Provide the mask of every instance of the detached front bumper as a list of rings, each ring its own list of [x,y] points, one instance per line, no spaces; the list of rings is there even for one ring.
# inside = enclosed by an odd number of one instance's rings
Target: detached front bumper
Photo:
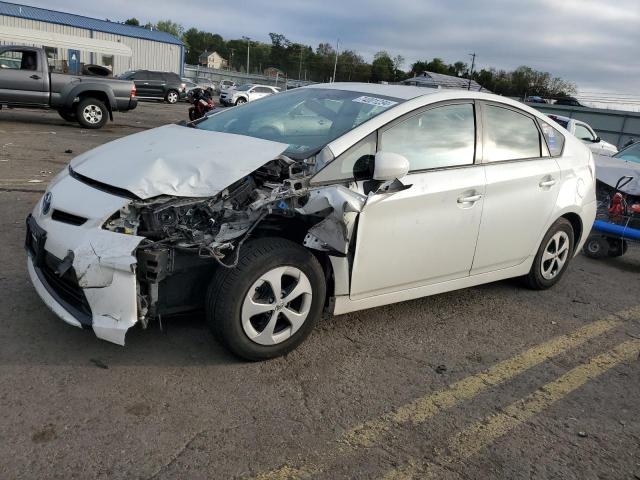
[[[128,200],[99,191],[64,175],[52,188],[52,204],[48,213],[43,213],[41,199],[27,219],[27,232],[25,244],[27,252],[27,267],[31,281],[42,300],[56,315],[70,325],[93,330],[97,337],[124,346],[126,332],[138,321],[138,298],[136,274],[136,259],[134,252],[142,237],[111,232],[101,228],[103,221]],[[84,198],[84,203],[77,202],[77,198]]]

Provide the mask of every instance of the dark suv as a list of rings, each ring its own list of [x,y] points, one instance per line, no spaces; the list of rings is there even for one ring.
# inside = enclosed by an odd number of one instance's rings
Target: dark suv
[[[186,86],[178,74],[170,72],[160,72],[144,70],[127,71],[119,77],[120,79],[133,80],[135,84],[137,92],[137,97],[141,99],[163,99],[169,103],[173,104],[186,97]]]

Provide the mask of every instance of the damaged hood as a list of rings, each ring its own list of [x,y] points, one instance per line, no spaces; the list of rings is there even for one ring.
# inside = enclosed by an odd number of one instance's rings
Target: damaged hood
[[[626,193],[635,196],[640,196],[640,164],[613,157],[598,155],[594,155],[596,170],[596,179],[614,188],[621,177],[626,176],[635,177],[620,190]]]
[[[77,157],[70,163],[74,171],[91,179],[129,191],[143,199],[164,195],[195,197],[207,197],[215,195],[233,183],[277,157],[287,149],[288,145],[271,141],[233,134],[207,131],[175,125],[168,125],[128,136],[100,146]]]

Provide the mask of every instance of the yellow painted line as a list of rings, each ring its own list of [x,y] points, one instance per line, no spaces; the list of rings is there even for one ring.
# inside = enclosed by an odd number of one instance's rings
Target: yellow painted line
[[[563,398],[623,362],[636,359],[640,353],[640,339],[625,342],[605,352],[574,368],[555,380],[546,384],[525,398],[516,401],[497,413],[491,415],[456,434],[448,443],[447,454],[438,458],[438,464],[445,467],[475,455],[499,438],[503,436]],[[382,478],[384,479],[435,478],[437,466],[427,463],[420,469],[413,462],[409,466],[388,471]]]
[[[338,443],[330,445],[327,451],[321,453],[317,462],[294,467],[288,464],[275,470],[261,473],[257,478],[261,480],[276,480],[308,478],[323,471],[329,463],[336,459],[351,456],[363,447],[369,447],[374,445],[395,428],[406,423],[421,424],[444,410],[454,407],[474,397],[488,388],[497,386],[550,359],[579,346],[621,325],[623,320],[640,318],[640,305],[609,316],[604,319],[592,322],[568,334],[561,335],[496,364],[487,370],[455,382],[446,389],[418,398],[379,418],[368,421],[349,430],[340,438]]]

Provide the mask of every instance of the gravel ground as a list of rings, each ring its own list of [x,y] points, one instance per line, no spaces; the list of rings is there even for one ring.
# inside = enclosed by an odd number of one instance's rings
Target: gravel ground
[[[286,357],[262,363],[244,363],[231,356],[212,338],[199,315],[170,318],[163,333],[157,327],[129,332],[126,348],[100,341],[90,332],[69,327],[48,311],[28,282],[23,247],[24,219],[52,177],[77,154],[119,137],[186,118],[188,106],[143,103],[134,111],[119,115],[101,131],[88,131],[62,121],[55,112],[0,110],[0,220],[2,309],[0,323],[0,478],[220,479],[250,477],[266,479],[302,478],[587,479],[640,479],[640,361],[639,252],[637,247],[621,258],[596,261],[576,256],[562,282],[550,291],[534,292],[521,288],[517,281],[506,281],[326,319],[302,346]]]

